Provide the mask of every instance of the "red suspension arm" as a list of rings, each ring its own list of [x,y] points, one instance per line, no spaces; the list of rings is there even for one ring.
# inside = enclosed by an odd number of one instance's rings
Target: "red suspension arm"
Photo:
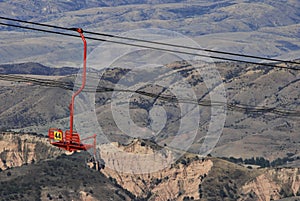
[[[72,136],[73,132],[73,123],[74,109],[74,105],[75,97],[84,89],[86,82],[86,64],[87,48],[87,44],[85,38],[83,34],[83,30],[80,28],[72,29],[72,30],[76,30],[80,35],[82,39],[84,45],[83,62],[83,69],[82,80],[82,84],[80,88],[74,93],[73,93],[70,105],[70,133]]]

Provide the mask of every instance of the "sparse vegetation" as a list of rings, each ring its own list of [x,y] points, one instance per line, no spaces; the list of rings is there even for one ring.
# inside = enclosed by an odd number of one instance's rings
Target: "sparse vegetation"
[[[260,174],[260,170],[250,170],[245,167],[240,166],[232,163],[217,159],[213,159],[214,163],[214,166],[207,176],[203,180],[202,184],[199,187],[199,194],[203,200],[237,200],[239,196],[239,188],[248,181],[253,179]]]
[[[96,171],[88,168],[85,164],[85,158],[89,155],[83,154],[75,154],[72,156],[63,155],[54,160],[42,161],[38,163],[12,169],[6,171],[0,172],[0,200],[4,201],[18,198],[18,200],[39,200],[41,195],[41,190],[49,189],[47,194],[45,195],[49,200],[64,199],[69,199],[72,197],[79,197],[79,191],[84,191],[90,194],[94,197],[101,200],[102,199],[109,200],[110,197],[114,195],[114,200],[130,200],[129,195],[133,198],[132,194],[113,184],[103,175]],[[76,189],[76,192],[71,193],[69,189]],[[114,194],[114,190],[118,189],[118,195]]]
[[[254,165],[261,167],[261,168],[270,167],[276,167],[284,165],[288,163],[288,162],[292,162],[296,159],[295,158],[291,158],[287,156],[287,157],[282,158],[278,158],[274,160],[271,162],[268,160],[262,157],[258,157],[254,158],[254,157],[248,159],[236,158],[232,157],[226,158],[227,157],[222,157],[222,159],[229,161],[236,164]],[[291,155],[290,153],[290,156],[292,156],[295,154]],[[297,160],[299,159],[297,158],[296,158]]]

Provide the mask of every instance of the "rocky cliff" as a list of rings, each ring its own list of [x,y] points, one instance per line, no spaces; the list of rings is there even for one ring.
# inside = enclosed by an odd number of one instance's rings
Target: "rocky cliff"
[[[193,154],[186,154],[175,160],[174,150],[159,146],[152,142],[141,140],[134,140],[130,143],[125,145],[114,143],[102,145],[99,151],[104,165],[98,172],[85,167],[87,153],[80,153],[69,156],[64,155],[62,151],[49,145],[45,137],[36,135],[3,133],[0,136],[0,161],[2,172],[0,170],[0,187],[5,185],[5,190],[0,190],[0,196],[7,198],[21,196],[17,188],[22,191],[27,198],[35,196],[43,200],[61,198],[83,200],[101,200],[104,194],[108,198],[116,200],[138,200],[161,201],[172,200],[176,201],[193,200],[210,201],[215,200],[262,201],[279,200],[285,198],[295,199],[300,193],[300,173],[299,168],[251,168],[213,157],[202,158]],[[27,191],[24,187],[30,184],[38,188]],[[155,166],[161,164],[167,166],[156,171]],[[41,190],[40,186],[44,186]]]
[[[42,159],[53,158],[63,153],[62,151],[50,145],[47,140],[48,139],[43,136],[34,135],[26,134],[0,133],[0,167],[3,171],[8,168],[21,166],[25,164],[36,162],[42,160]]]
[[[101,151],[101,155],[107,163],[104,169],[100,169],[102,173],[116,182],[139,198],[143,199],[159,201],[172,200],[183,200],[188,197],[196,199],[199,199],[199,185],[212,168],[213,164],[211,160],[207,159],[199,160],[196,156],[193,158],[188,158],[188,162],[183,158],[176,163],[162,169],[158,171],[152,172],[151,168],[156,165],[161,166],[163,158],[166,161],[171,161],[172,157],[171,153],[162,156],[157,153],[149,146],[140,141],[135,140],[132,144],[125,146],[118,144],[117,145],[119,149],[128,153],[141,154],[145,155],[149,154],[153,155],[152,158],[143,157],[143,161],[140,161],[138,156],[134,161],[121,152],[110,153],[105,151]],[[153,159],[158,158],[155,163]],[[140,164],[140,169],[136,166]],[[129,155],[132,159],[133,155]],[[144,170],[144,172],[138,171],[140,170]],[[135,169],[138,172],[134,172]]]
[[[174,163],[158,171],[148,171],[156,164],[150,160],[143,160],[143,163],[140,162],[139,155],[149,155],[156,153],[154,157],[162,159],[162,157],[151,145],[139,140],[135,140],[131,143],[126,145],[122,145],[118,143],[112,143],[109,145],[102,145],[101,152],[101,156],[106,165],[100,171],[112,181],[116,183],[136,196],[140,200],[162,201],[171,200],[181,201],[186,200],[201,200],[205,201],[212,200],[266,201],[273,200],[277,200],[288,197],[293,197],[299,195],[300,179],[300,174],[297,168],[252,168],[215,158],[199,158],[198,156],[189,154],[183,156]],[[171,161],[172,153],[164,155],[165,161]],[[139,170],[145,170],[145,172],[137,171]],[[140,169],[136,168],[140,165]],[[137,156],[134,159],[133,155]]]
[[[298,168],[291,168],[289,169],[273,169],[267,170],[262,174],[257,177],[253,180],[247,183],[243,186],[241,190],[242,190],[243,194],[247,194],[259,201],[272,200],[276,200],[287,197],[291,197],[299,195],[300,179],[300,174]],[[242,198],[241,197],[240,201],[248,199]]]
[[[68,154],[64,154],[64,151],[50,145],[44,136],[15,133],[1,133],[0,138],[0,201],[15,200],[25,201],[26,200],[40,200],[44,201],[53,200],[95,201],[100,200],[130,201],[133,196],[128,192],[117,186],[102,174],[87,167],[85,163],[90,156],[87,152]]]

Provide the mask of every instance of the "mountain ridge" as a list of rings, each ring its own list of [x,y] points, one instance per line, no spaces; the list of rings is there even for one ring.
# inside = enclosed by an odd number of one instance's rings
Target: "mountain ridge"
[[[45,66],[39,63],[31,62],[26,63],[8,64],[4,64],[0,65],[0,74],[26,74],[33,75],[60,76],[64,76],[73,74],[77,74],[79,70],[78,68],[69,67],[53,68]]]
[[[233,110],[228,110],[223,132],[217,145],[212,152],[214,156],[232,156],[238,158],[264,157],[272,161],[279,157],[284,158],[288,152],[297,155],[298,140],[297,139],[297,131],[299,127],[297,113],[299,109],[299,100],[297,91],[299,79],[298,72],[284,69],[272,69],[268,67],[244,64],[226,63],[215,64],[223,79],[227,95],[227,100]],[[5,129],[13,129],[17,131],[34,132],[46,134],[49,127],[59,127],[64,130],[68,128],[69,116],[68,104],[71,96],[71,91],[60,88],[34,85],[13,85],[4,86],[0,95],[8,101],[0,106],[1,120],[0,128]],[[135,123],[142,127],[150,124],[149,114],[152,104],[165,105],[166,114],[170,116],[159,135],[154,136],[153,140],[163,146],[171,141],[178,129],[177,117],[180,113],[177,102],[165,102],[164,99],[155,98],[157,94],[161,92],[162,88],[154,85],[148,85],[138,89],[141,93],[135,93],[130,101],[130,116]],[[95,93],[95,112],[98,118],[98,123],[106,137],[111,140],[125,140],[130,138],[117,127],[111,111],[111,100],[115,85],[129,71],[124,71],[120,68],[108,70],[99,83],[99,93]],[[202,80],[193,68],[178,63],[173,65],[177,72],[190,82],[200,98],[210,101],[209,94]],[[210,107],[199,106],[203,125],[199,127],[198,133],[189,151],[198,153],[207,129],[209,121]],[[91,128],[96,125],[89,125],[90,121],[81,115],[82,121],[77,126],[81,128]],[[61,77],[59,81],[71,83],[74,78],[68,77]],[[156,79],[163,79],[168,80],[168,74],[160,74]],[[295,116],[285,115],[284,111],[294,111]],[[272,113],[274,107],[280,113]],[[262,88],[264,89],[264,96],[260,96]],[[135,86],[144,86],[139,81]],[[112,90],[103,90],[103,86]],[[256,112],[255,108],[262,108]],[[55,97],[55,101],[49,101]],[[247,106],[245,109],[239,108]]]

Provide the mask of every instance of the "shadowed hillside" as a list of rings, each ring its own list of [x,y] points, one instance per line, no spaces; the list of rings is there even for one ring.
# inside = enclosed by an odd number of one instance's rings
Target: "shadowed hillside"
[[[0,192],[1,196],[0,200],[6,201],[9,200],[133,200],[129,197],[131,194],[117,187],[107,178],[101,174],[87,167],[86,162],[88,155],[84,154],[75,154],[71,156],[63,155],[53,159],[23,166],[9,169],[0,173]]]
[[[0,65],[0,74],[27,74],[34,75],[63,76],[67,75],[76,74],[78,73],[79,69],[75,68],[68,67],[56,68],[52,68],[44,66],[38,63],[22,63],[20,64],[8,64]]]

